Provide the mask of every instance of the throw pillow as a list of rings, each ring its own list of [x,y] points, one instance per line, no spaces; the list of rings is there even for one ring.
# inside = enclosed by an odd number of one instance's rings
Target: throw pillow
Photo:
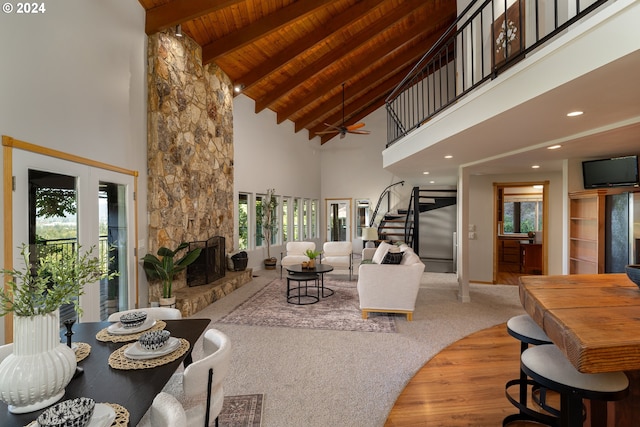
[[[403,253],[401,252],[393,252],[389,251],[385,256],[382,262],[382,264],[395,264],[397,265],[401,263],[403,257]]]
[[[382,241],[376,250],[372,258],[372,261],[377,264],[381,264],[386,254],[391,246],[390,244]]]

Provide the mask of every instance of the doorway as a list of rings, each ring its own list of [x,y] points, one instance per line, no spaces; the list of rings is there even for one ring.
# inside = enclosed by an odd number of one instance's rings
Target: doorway
[[[9,170],[12,176],[5,176],[4,191],[12,194],[10,198],[5,197],[5,234],[12,241],[5,245],[5,264],[18,266],[23,262],[15,249],[28,242],[31,253],[38,257],[63,251],[77,252],[80,247],[83,252],[93,249],[92,254],[109,266],[109,271],[118,273],[113,279],[87,285],[79,301],[84,313],[80,321],[93,321],[106,320],[110,312],[126,309],[137,303],[137,292],[135,248],[136,237],[135,208],[134,197],[137,173],[91,160],[22,142],[3,138],[5,158],[12,161],[5,171]],[[61,321],[78,316],[71,306],[61,307],[60,316]],[[11,337],[9,322],[5,322],[5,338]]]
[[[519,285],[519,276],[526,275],[547,274],[547,257],[548,185],[548,181],[541,182],[503,183],[494,183],[494,256],[493,283]]]
[[[326,199],[325,205],[327,217],[326,226],[327,233],[326,240],[329,241],[351,241],[351,199]]]

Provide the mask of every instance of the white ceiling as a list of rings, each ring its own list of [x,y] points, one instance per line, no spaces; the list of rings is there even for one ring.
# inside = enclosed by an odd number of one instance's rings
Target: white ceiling
[[[640,153],[640,50],[636,51],[493,117],[441,141],[387,168],[397,175],[432,180],[441,185],[456,185],[459,165],[466,166],[472,175],[532,173],[531,165],[540,165],[539,171],[561,171],[563,159],[603,158]],[[566,113],[580,109],[585,114],[570,119]],[[561,149],[549,150],[545,147],[560,143]],[[422,175],[425,170],[430,172],[428,179]],[[454,156],[449,160],[444,160],[445,155]]]

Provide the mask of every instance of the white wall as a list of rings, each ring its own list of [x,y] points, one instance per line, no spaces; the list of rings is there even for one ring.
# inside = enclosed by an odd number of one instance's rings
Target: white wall
[[[146,39],[144,31],[145,15],[141,4],[132,1],[66,0],[61,2],[45,2],[46,12],[39,15],[0,14],[0,133],[21,140],[126,168],[139,171],[138,206],[139,239],[145,243],[147,226],[146,211]],[[4,325],[0,317],[0,342],[4,342]],[[0,261],[5,256],[0,245]]]
[[[491,283],[493,279],[493,248],[495,243],[494,226],[494,183],[549,181],[549,197],[545,202],[549,205],[548,238],[548,274],[562,274],[563,232],[563,211],[566,197],[563,191],[563,174],[559,172],[547,173],[530,173],[502,175],[471,176],[469,193],[469,224],[476,225],[476,240],[469,240],[469,281],[474,281]]]
[[[237,218],[238,192],[256,193],[264,194],[270,188],[274,188],[277,195],[300,197],[320,200],[321,195],[320,176],[320,153],[318,137],[310,142],[306,132],[294,133],[294,126],[292,122],[286,121],[278,125],[274,111],[265,110],[256,115],[254,101],[242,94],[234,98],[234,184],[235,218]],[[263,268],[261,263],[266,256],[266,248],[248,252],[249,259],[248,267],[259,269]],[[283,249],[281,245],[271,246],[271,255],[277,258]],[[236,234],[234,247],[237,248],[238,238]]]

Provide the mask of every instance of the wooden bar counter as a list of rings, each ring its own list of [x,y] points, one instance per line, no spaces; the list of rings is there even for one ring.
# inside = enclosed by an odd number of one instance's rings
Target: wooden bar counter
[[[615,403],[615,426],[637,426],[640,420],[640,289],[623,274],[526,276],[520,278],[520,299],[525,310],[564,353],[570,361],[581,373],[592,373],[624,371],[630,378],[630,393],[627,398]]]

